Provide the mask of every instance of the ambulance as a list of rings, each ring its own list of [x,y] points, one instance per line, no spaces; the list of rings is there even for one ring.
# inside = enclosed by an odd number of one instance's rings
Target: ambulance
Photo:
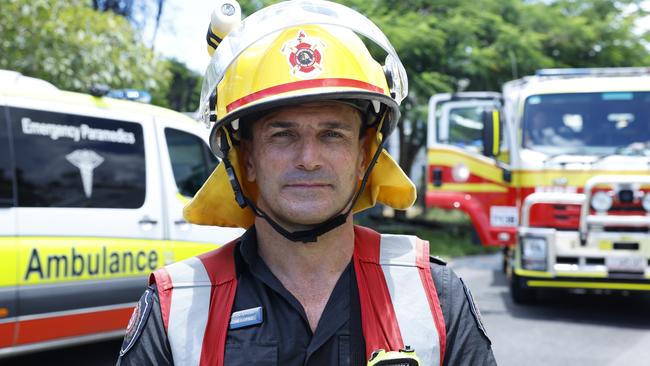
[[[195,226],[183,220],[182,209],[218,163],[207,145],[207,131],[201,124],[182,114],[146,104],[63,91],[43,80],[27,77],[16,72],[0,70],[0,357],[49,348],[65,346],[123,336],[135,303],[145,288],[148,274],[159,267],[215,248],[239,236],[241,229]]]
[[[464,211],[470,218],[483,245],[504,247],[504,266],[509,278],[511,294],[516,303],[534,303],[542,289],[568,289],[573,292],[605,292],[650,291],[650,68],[599,68],[594,69],[541,69],[534,75],[504,83],[502,93],[474,92],[433,95],[429,105],[427,206]]]

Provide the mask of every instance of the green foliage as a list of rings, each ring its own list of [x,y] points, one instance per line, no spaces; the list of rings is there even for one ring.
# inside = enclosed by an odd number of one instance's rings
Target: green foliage
[[[152,51],[144,46],[127,20],[111,13],[100,13],[90,8],[87,0],[3,0],[0,6],[0,68],[15,70],[27,75],[45,79],[63,89],[79,91],[87,91],[92,84],[105,84],[113,88],[133,88],[149,90],[152,94],[154,103],[165,105],[165,96],[168,86],[170,75],[164,62],[160,61]]]
[[[494,253],[500,248],[483,246],[477,243],[476,233],[474,233],[470,219],[461,211],[450,211],[439,209],[428,209],[426,213],[418,218],[409,220],[378,219],[371,216],[355,215],[355,224],[366,226],[385,234],[395,234],[414,235],[429,242],[430,251],[431,255],[439,256],[446,260],[456,257],[469,255]]]
[[[200,75],[191,70],[184,64],[174,59],[167,61],[168,68],[172,75],[169,90],[166,96],[167,103],[171,109],[181,111],[194,111],[198,109],[201,90]]]

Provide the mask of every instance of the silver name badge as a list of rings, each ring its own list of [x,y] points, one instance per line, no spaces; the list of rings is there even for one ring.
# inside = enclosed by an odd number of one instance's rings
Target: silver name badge
[[[253,325],[261,324],[263,321],[263,314],[262,307],[253,308],[234,312],[231,316],[230,324],[229,329],[237,329]]]

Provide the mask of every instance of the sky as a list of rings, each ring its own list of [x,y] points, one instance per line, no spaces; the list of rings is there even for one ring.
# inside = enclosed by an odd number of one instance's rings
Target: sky
[[[205,38],[213,8],[216,2],[215,0],[166,0],[160,27],[157,35],[154,49],[165,56],[175,58],[183,62],[191,69],[203,75],[210,59],[207,51]],[[150,41],[152,36],[149,31],[149,35],[145,34],[145,41]]]

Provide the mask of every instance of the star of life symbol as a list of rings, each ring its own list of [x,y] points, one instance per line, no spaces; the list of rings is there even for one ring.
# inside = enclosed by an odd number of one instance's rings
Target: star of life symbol
[[[86,197],[89,198],[92,196],[93,174],[94,169],[103,163],[105,159],[92,150],[80,149],[81,150],[76,150],[66,156],[66,159],[73,165],[77,167],[80,171],[84,192]]]
[[[281,52],[288,56],[288,61],[291,68],[291,75],[301,78],[312,78],[318,76],[323,69],[322,62],[322,56],[321,51],[326,45],[319,39],[308,37],[304,31],[300,29],[296,39],[286,42],[283,46]]]

